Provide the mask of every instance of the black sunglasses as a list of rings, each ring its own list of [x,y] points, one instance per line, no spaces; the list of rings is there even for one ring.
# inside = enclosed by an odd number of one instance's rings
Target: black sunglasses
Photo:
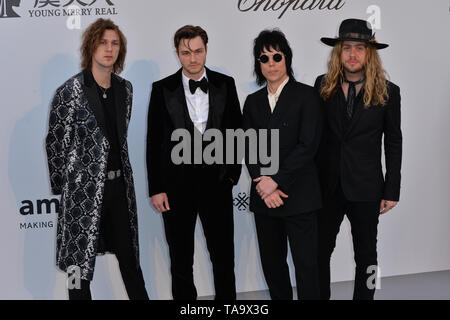
[[[269,60],[269,56],[265,54],[262,54],[258,59],[260,62],[264,64],[268,62]],[[273,60],[276,62],[280,62],[282,59],[283,58],[281,54],[279,53],[277,53],[273,55]]]

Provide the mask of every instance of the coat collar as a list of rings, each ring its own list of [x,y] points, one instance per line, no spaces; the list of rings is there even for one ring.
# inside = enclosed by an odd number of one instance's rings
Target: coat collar
[[[268,92],[267,85],[261,89],[257,92],[257,96],[259,101],[260,109],[261,107],[260,113],[265,125],[269,126],[272,123],[276,123],[276,122],[280,115],[284,105],[289,102],[289,95],[292,88],[296,81],[293,79],[291,77],[282,90],[277,102],[272,113],[268,98]]]
[[[86,95],[88,101],[88,105],[92,110],[95,116],[98,126],[102,132],[103,136],[107,137],[105,123],[105,118],[97,90],[95,87],[95,81],[91,71],[85,68],[82,73],[83,75],[83,89]]]
[[[117,124],[117,130],[120,144],[122,144],[126,138],[127,128],[126,120],[127,112],[127,100],[131,102],[131,100],[127,99],[127,94],[124,83],[122,78],[120,78],[113,73],[111,84],[113,88],[114,92],[115,100],[116,118]]]
[[[215,128],[220,129],[224,112],[226,105],[226,83],[223,81],[219,81],[216,73],[205,67],[208,79],[209,87],[209,111],[207,124],[206,129],[211,128]]]

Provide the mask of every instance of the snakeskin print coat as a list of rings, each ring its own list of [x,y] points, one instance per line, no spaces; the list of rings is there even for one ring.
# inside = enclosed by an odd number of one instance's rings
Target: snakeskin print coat
[[[67,273],[69,267],[79,267],[81,279],[92,280],[94,271],[96,254],[104,253],[99,251],[99,232],[102,201],[107,169],[109,143],[106,137],[105,120],[95,83],[90,71],[85,70],[71,78],[56,90],[51,106],[46,147],[52,193],[61,196],[57,225],[56,254],[56,266]],[[128,155],[127,132],[132,106],[132,86],[130,82],[114,74],[111,81],[115,92],[115,99],[118,121],[118,132],[123,173],[126,186],[130,228],[132,236],[132,242],[137,264],[139,267],[139,253],[136,202],[132,171]]]

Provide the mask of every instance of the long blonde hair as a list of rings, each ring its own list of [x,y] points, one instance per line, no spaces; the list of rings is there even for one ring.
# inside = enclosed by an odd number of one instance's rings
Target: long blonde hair
[[[367,50],[366,59],[364,66],[365,79],[364,88],[365,90],[363,99],[364,105],[367,109],[370,105],[377,106],[384,106],[389,98],[387,88],[387,74],[382,65],[381,60],[377,51],[374,47],[370,45],[366,45]],[[321,97],[325,100],[330,99],[336,92],[339,84],[343,83],[344,75],[343,66],[341,62],[342,42],[338,42],[334,47],[331,53],[329,62],[328,63],[328,71],[324,78],[320,92]]]

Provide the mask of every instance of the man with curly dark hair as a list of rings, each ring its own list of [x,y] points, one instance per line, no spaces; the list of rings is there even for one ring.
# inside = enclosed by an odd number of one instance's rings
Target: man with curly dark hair
[[[132,83],[116,75],[123,69],[126,53],[126,39],[118,27],[110,20],[98,19],[85,30],[81,50],[83,71],[66,81],[56,92],[52,101],[46,145],[52,192],[62,196],[57,226],[57,248],[56,261],[59,268],[69,274],[68,291],[70,300],[91,299],[90,282],[93,278],[96,255],[107,252],[116,254],[123,280],[130,299],[148,299],[139,260],[138,229],[134,185],[126,138],[132,105]]]

